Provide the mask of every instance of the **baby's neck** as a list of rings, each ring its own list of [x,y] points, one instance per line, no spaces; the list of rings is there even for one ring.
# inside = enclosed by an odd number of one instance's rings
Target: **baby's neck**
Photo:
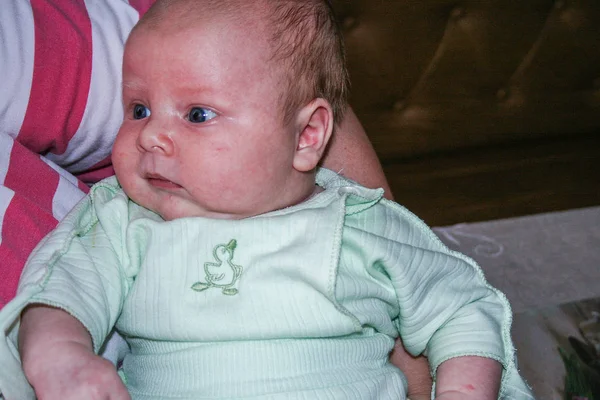
[[[295,206],[294,205],[300,204],[309,200],[314,197],[318,194],[324,191],[324,189],[319,186],[315,184],[312,192],[308,194],[305,198],[299,201],[294,204],[289,205],[291,206]]]
[[[289,184],[284,188],[282,190],[280,200],[275,206],[268,210],[263,211],[261,214],[291,207],[307,201],[324,190],[316,184],[316,172],[310,172],[306,173],[301,173],[293,178],[290,182],[294,184]]]

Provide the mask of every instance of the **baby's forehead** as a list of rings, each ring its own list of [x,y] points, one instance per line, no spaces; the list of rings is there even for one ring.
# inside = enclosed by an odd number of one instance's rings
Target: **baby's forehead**
[[[243,28],[248,31],[264,26],[270,19],[268,18],[269,10],[273,5],[272,0],[158,0],[142,18],[138,24],[167,29],[176,30],[197,27],[211,23],[223,23],[233,27]]]
[[[274,87],[280,86],[282,70],[272,56],[272,49],[267,39],[259,32],[253,31],[246,26],[233,26],[222,20],[206,19],[206,22],[196,20],[186,25],[178,25],[176,29],[166,21],[153,25],[141,25],[131,34],[126,48],[125,63],[137,66],[161,61],[167,54],[173,62],[167,65],[160,63],[161,68],[166,67],[175,74],[190,75],[190,69],[201,70],[201,75],[210,81],[212,75],[220,82],[238,83],[247,80],[246,88],[256,79],[260,79],[263,83],[267,82]],[[199,59],[203,60],[201,65],[195,64]],[[150,51],[137,51],[144,48]]]
[[[149,34],[157,33],[166,36],[163,38],[176,41],[188,35],[196,39],[199,45],[208,40],[219,41],[224,48],[235,48],[241,46],[250,46],[258,53],[271,47],[273,32],[271,21],[264,9],[254,6],[247,6],[255,1],[244,1],[245,6],[234,8],[230,6],[225,7],[221,4],[217,6],[218,11],[204,12],[199,12],[199,3],[213,3],[213,1],[195,1],[180,1],[169,3],[169,7],[159,7],[155,12],[152,8],[139,22],[132,33]],[[230,1],[223,1],[222,4],[230,4]]]
[[[193,47],[183,49],[191,52],[216,48],[208,45],[218,44],[220,51],[247,54],[244,50],[252,49],[252,56],[260,58],[264,63],[270,63],[275,57],[276,52],[273,45],[273,32],[271,20],[265,11],[256,6],[250,7],[242,7],[236,11],[227,9],[220,12],[202,13],[192,13],[189,8],[181,7],[172,7],[150,14],[149,18],[144,17],[131,34],[130,39],[137,36],[140,42],[144,41],[144,45],[152,45],[152,40],[170,41],[176,46],[183,42]],[[253,3],[251,0],[243,4]]]
[[[159,8],[153,9],[144,16],[132,34],[147,35],[144,45],[152,45],[151,41],[157,38],[162,41],[167,40],[177,46],[183,42],[193,47],[182,50],[193,51],[204,49],[217,50],[238,55],[238,62],[245,64],[244,68],[230,68],[230,73],[268,68],[270,73],[258,75],[282,89],[288,85],[279,85],[289,79],[289,69],[279,56],[280,48],[274,47],[275,24],[272,17],[272,8],[275,3],[271,0],[218,1],[210,0],[181,0],[167,3],[168,7],[160,7],[162,2],[158,1]],[[212,41],[211,46],[207,46],[207,41]],[[210,11],[202,10],[208,6]],[[287,94],[281,93],[284,98]]]

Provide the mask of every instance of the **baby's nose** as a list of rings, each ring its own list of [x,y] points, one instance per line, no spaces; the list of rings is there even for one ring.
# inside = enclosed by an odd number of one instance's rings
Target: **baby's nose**
[[[160,127],[150,122],[143,129],[137,139],[137,143],[141,150],[148,152],[153,152],[160,153],[164,155],[172,155],[175,147],[173,140],[168,130],[163,127]]]

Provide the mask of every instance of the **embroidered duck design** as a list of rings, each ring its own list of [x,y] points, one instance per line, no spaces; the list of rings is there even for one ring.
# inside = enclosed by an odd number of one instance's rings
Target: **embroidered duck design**
[[[232,262],[234,255],[234,251],[237,246],[237,241],[233,239],[226,244],[220,244],[215,247],[213,251],[213,255],[216,262],[208,262],[204,263],[205,278],[206,282],[199,281],[193,284],[191,288],[195,291],[201,292],[210,288],[220,288],[225,295],[234,295],[238,293],[237,289],[233,287],[240,277],[242,273],[243,267]]]

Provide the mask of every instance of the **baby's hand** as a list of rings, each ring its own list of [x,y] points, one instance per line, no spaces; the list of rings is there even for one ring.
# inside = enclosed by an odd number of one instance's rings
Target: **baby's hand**
[[[34,388],[38,400],[79,400],[83,399],[90,400],[100,399],[105,400],[129,400],[130,397],[126,388],[119,376],[114,365],[105,359],[90,352],[87,348],[76,343],[70,343],[53,350],[56,356],[55,363],[48,363],[45,368],[38,370],[34,376],[28,377]]]

